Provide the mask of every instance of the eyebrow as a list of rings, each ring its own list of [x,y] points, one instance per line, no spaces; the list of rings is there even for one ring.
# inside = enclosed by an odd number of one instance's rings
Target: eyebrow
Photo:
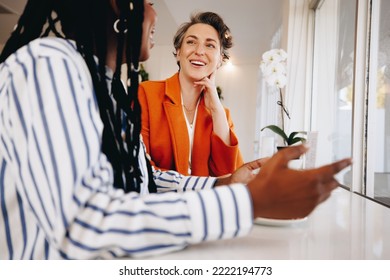
[[[200,39],[196,36],[194,35],[189,35],[185,37],[185,39],[192,38],[198,40]],[[207,38],[206,41],[208,42],[212,41],[213,42],[218,43],[217,40],[216,40],[212,38]]]

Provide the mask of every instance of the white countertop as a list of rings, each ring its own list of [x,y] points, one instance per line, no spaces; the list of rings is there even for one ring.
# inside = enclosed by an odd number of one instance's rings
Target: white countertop
[[[330,198],[318,207],[311,213],[306,221],[281,227],[254,225],[252,231],[248,236],[235,239],[216,241],[190,246],[184,250],[147,259],[187,260],[194,259],[204,260],[253,259],[284,260],[292,259],[299,260],[316,260],[369,259],[373,260],[380,259],[390,259],[390,209],[377,203],[341,188],[333,192]]]

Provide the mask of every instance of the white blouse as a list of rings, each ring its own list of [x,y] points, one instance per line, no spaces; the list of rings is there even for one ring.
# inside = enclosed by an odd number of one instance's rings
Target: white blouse
[[[192,173],[192,154],[193,146],[194,134],[196,122],[198,107],[200,99],[198,99],[198,101],[196,105],[193,121],[191,124],[188,119],[185,110],[184,105],[182,102],[183,112],[184,116],[186,121],[189,139],[190,144],[189,157],[189,163],[188,174],[191,175]]]

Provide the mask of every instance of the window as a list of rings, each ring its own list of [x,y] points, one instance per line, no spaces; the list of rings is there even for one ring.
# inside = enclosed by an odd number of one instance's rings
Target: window
[[[329,163],[345,157],[351,157],[352,143],[353,94],[354,68],[354,60],[356,4],[356,0],[326,0],[317,2],[318,4],[315,10],[314,49],[313,72],[311,126],[311,131],[318,131],[318,137],[316,161],[317,166]],[[347,169],[338,175],[338,180],[347,187],[352,185],[351,169]]]
[[[369,90],[367,99],[368,103],[367,110],[368,121],[367,128],[367,165],[366,169],[367,177],[367,194],[374,197],[377,200],[390,205],[390,2],[386,0],[372,1],[371,28],[370,55]]]
[[[313,66],[311,129],[319,131],[318,138],[317,160],[316,164],[321,165],[345,157],[352,156],[354,161],[352,168],[340,174],[338,178],[342,184],[373,199],[390,206],[390,1],[382,0],[316,0],[314,12],[315,18],[314,27]]]

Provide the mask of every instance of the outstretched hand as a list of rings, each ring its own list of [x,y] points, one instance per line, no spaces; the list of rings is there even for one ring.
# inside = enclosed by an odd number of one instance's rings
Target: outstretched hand
[[[307,148],[303,145],[288,147],[277,153],[264,164],[256,177],[247,184],[252,197],[254,209],[254,217],[261,217],[279,219],[284,219],[303,218],[310,214],[316,206],[328,198],[333,190],[339,185],[334,176],[340,171],[351,164],[351,159],[344,159],[331,164],[314,169],[306,170],[294,170],[288,168],[288,162],[306,152]]]
[[[216,186],[225,185],[236,183],[241,183],[246,184],[248,183],[255,178],[255,174],[254,172],[264,165],[267,161],[269,158],[267,157],[265,158],[261,158],[244,164],[240,167],[233,173],[225,176],[219,177]]]
[[[250,181],[254,179],[256,174],[254,172],[264,165],[268,160],[270,158],[266,157],[268,158],[261,158],[244,164],[239,168],[232,174],[230,179],[232,184],[233,183],[241,183],[246,184],[250,182]]]

